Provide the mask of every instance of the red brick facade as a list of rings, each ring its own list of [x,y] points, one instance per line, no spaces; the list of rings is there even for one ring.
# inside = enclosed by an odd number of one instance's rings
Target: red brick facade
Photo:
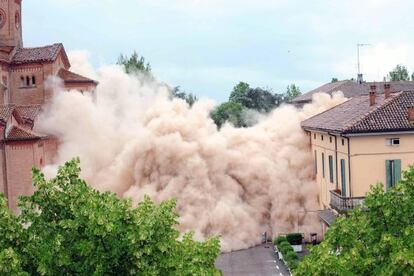
[[[9,207],[17,211],[17,198],[21,195],[27,195],[33,192],[33,187],[31,179],[31,169],[35,167],[40,168],[52,162],[57,150],[57,140],[49,135],[37,133],[33,131],[37,116],[44,104],[52,98],[52,91],[47,87],[46,82],[52,75],[61,78],[64,86],[67,90],[75,90],[94,93],[97,82],[69,71],[70,63],[62,44],[56,44],[33,48],[23,48],[21,13],[21,0],[0,0],[0,193],[4,193],[9,200]]]

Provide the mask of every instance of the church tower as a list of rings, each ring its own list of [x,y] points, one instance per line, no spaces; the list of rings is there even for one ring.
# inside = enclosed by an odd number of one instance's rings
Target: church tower
[[[23,47],[22,32],[21,14],[22,8],[22,0],[0,0],[0,46],[19,47]]]

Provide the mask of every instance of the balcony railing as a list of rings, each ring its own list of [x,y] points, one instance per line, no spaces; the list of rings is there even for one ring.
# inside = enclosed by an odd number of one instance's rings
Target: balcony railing
[[[334,191],[330,191],[331,196],[330,201],[330,203],[331,207],[339,212],[345,212],[350,210],[358,206],[363,204],[364,202],[365,197],[344,197],[340,195]]]

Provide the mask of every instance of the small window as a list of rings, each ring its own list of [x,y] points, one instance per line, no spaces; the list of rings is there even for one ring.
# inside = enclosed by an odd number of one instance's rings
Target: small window
[[[26,85],[27,87],[30,86],[30,79],[28,75],[26,78]]]
[[[332,137],[330,137],[330,143],[332,143]]]
[[[322,134],[321,136],[321,140],[323,141],[324,140],[324,136]]]
[[[316,139],[316,134],[314,132],[314,139]]]
[[[400,145],[400,139],[398,138],[389,138],[391,139],[386,139],[386,145],[391,146],[396,146]]]
[[[32,76],[32,86],[36,86],[36,80],[35,76]]]
[[[22,75],[21,77],[21,87],[24,87],[25,85],[25,79]]]
[[[342,140],[342,146],[346,145],[345,144],[345,140],[343,138]]]

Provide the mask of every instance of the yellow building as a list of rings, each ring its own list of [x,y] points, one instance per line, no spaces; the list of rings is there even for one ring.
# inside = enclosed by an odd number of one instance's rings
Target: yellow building
[[[391,93],[390,85],[386,83],[383,95],[377,95],[376,86],[372,85],[369,95],[356,96],[333,108],[306,120],[302,124],[303,129],[308,133],[312,152],[314,156],[315,174],[320,193],[320,206],[323,211],[319,215],[328,227],[337,213],[343,213],[362,203],[366,194],[370,190],[370,186],[380,182],[384,184],[384,190],[392,187],[401,177],[401,171],[406,169],[414,163],[414,91]]]

